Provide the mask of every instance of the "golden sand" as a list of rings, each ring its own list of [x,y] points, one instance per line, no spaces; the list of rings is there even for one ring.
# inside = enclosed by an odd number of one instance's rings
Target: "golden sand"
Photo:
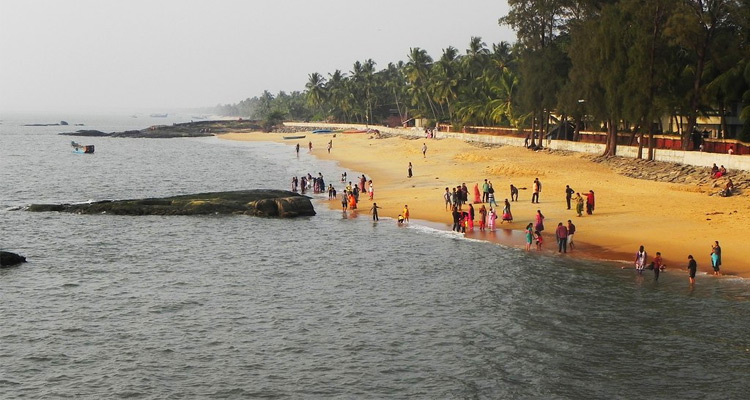
[[[287,143],[292,147],[298,142],[305,153],[310,140],[313,144],[312,155],[324,159],[336,160],[344,169],[360,171],[373,181],[375,199],[381,216],[397,217],[408,203],[411,219],[431,221],[451,229],[452,214],[445,210],[443,196],[446,187],[452,188],[464,183],[470,188],[469,202],[473,199],[473,187],[488,178],[493,184],[496,199],[502,209],[503,200],[510,197],[508,186],[512,183],[520,189],[519,201],[512,203],[513,223],[497,224],[497,231],[481,233],[476,229],[467,236],[494,241],[521,248],[526,245],[521,231],[533,220],[537,208],[545,215],[545,252],[557,252],[554,230],[559,222],[573,221],[577,229],[575,236],[576,247],[567,257],[632,261],[639,246],[643,244],[650,258],[660,251],[669,270],[686,269],[688,253],[694,256],[701,271],[711,271],[710,256],[711,246],[717,239],[722,247],[722,273],[743,276],[750,276],[750,210],[750,203],[745,196],[722,197],[709,195],[694,186],[634,179],[617,174],[604,165],[591,162],[579,154],[535,152],[519,147],[484,147],[456,139],[419,139],[400,137],[377,139],[368,134],[309,135],[304,139],[284,141],[281,134],[263,133],[231,133],[219,136],[224,139],[248,141],[273,141]],[[574,210],[567,210],[564,191],[566,184],[582,195],[592,189],[596,195],[595,214],[578,217]],[[537,176],[543,184],[539,204],[530,203],[532,182]],[[360,195],[359,213],[368,213],[372,202]],[[407,178],[408,162],[413,164],[413,178]],[[326,149],[329,139],[334,141],[330,155]],[[330,202],[333,209],[341,207],[339,200]],[[426,157],[421,156],[423,143],[428,147]],[[327,183],[338,182],[338,177],[327,177]],[[350,173],[347,179],[355,182],[357,177]],[[344,188],[334,184],[339,193]]]

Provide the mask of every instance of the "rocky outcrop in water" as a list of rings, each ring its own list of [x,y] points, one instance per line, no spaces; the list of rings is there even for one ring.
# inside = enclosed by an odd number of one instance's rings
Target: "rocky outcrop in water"
[[[65,132],[59,134],[61,135],[95,137],[151,138],[201,137],[230,132],[255,132],[263,129],[257,121],[239,120],[222,120],[220,121],[200,121],[167,125],[156,125],[140,130],[132,130],[117,132],[104,132],[96,130],[79,130],[75,132]]]
[[[268,217],[293,218],[303,216],[314,216],[315,212],[309,197],[303,196],[293,192],[280,190],[260,190],[252,190],[195,194],[161,198],[122,200],[72,204],[33,204],[25,210],[35,212],[64,212],[84,214],[145,215],[201,215],[224,214],[241,214]]]
[[[26,262],[26,258],[25,257],[12,252],[0,251],[0,267],[8,267],[12,266]]]

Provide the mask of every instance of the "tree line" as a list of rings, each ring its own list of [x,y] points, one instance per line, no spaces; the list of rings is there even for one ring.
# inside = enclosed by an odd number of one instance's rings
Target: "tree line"
[[[682,139],[683,150],[687,150],[699,116],[717,116],[721,119],[719,138],[730,138],[725,119],[737,110],[744,126],[737,139],[750,142],[750,0],[508,0],[510,12],[498,20],[500,25],[509,25],[516,32],[517,40],[513,45],[503,42],[488,45],[478,37],[472,37],[464,53],[451,46],[444,49],[438,58],[433,58],[422,48],[410,48],[405,61],[391,62],[379,71],[372,59],[355,62],[349,72],[337,70],[325,76],[317,72],[309,74],[305,91],[274,95],[268,92],[233,105],[220,106],[218,112],[264,119],[271,115],[297,120],[383,124],[390,120],[408,121],[412,118],[424,118],[431,124],[449,124],[460,130],[462,126],[497,126],[528,129],[532,145],[557,126],[572,126],[574,141],[584,125],[605,131],[607,135],[606,155],[615,155],[618,131],[631,133],[631,140],[639,136],[639,158],[646,143],[650,160],[654,134],[667,130],[658,123],[665,115],[678,122],[676,132]]]

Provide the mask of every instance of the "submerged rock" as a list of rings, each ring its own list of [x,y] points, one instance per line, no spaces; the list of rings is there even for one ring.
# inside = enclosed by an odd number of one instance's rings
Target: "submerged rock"
[[[97,214],[106,213],[118,215],[199,215],[222,214],[240,214],[269,217],[291,218],[301,216],[312,216],[316,214],[309,197],[304,196],[290,191],[257,189],[252,190],[204,193],[161,198],[136,199],[70,204],[33,204],[25,210],[35,212],[64,212],[84,214]]]
[[[26,262],[26,257],[10,252],[0,251],[0,267],[7,267],[15,265]]]

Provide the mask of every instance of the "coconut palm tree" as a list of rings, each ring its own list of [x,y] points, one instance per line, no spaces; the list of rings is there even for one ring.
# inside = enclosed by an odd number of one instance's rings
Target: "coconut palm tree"
[[[316,72],[308,75],[308,81],[305,86],[307,90],[307,96],[308,104],[319,109],[321,114],[325,114],[323,108],[323,104],[325,104],[327,97],[325,82],[325,78],[320,74]]]

